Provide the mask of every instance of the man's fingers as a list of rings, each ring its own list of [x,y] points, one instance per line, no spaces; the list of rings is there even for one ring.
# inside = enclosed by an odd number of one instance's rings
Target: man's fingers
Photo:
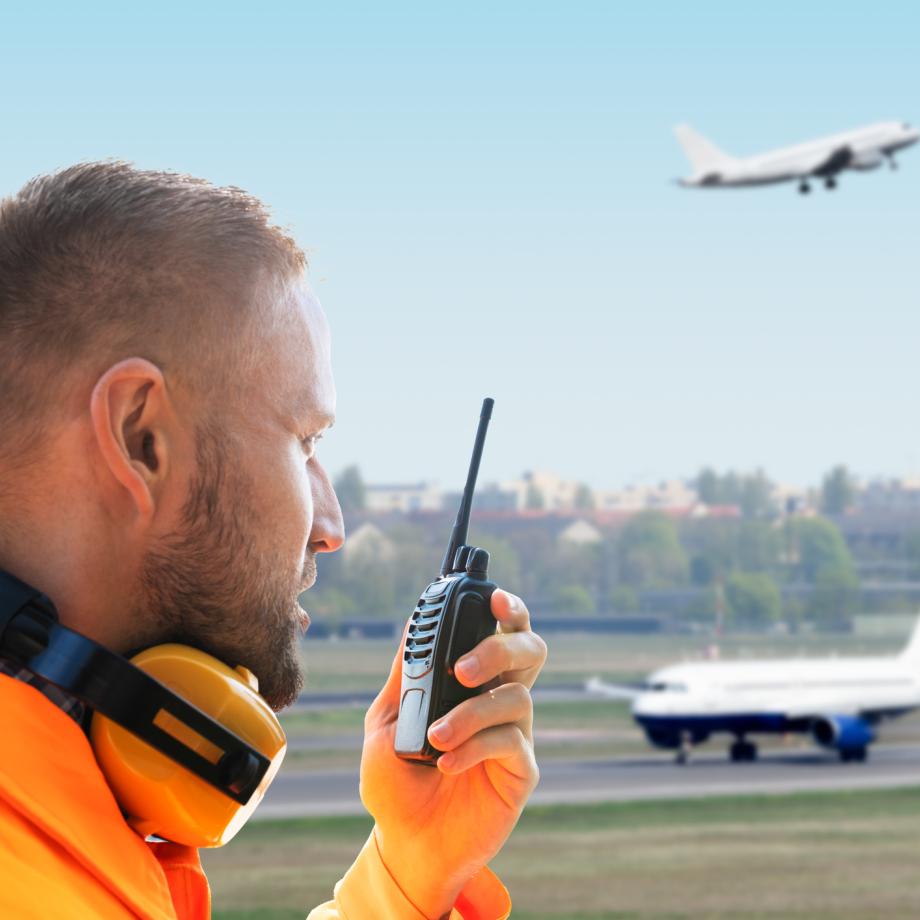
[[[524,631],[530,629],[530,619],[529,612],[522,599],[515,595],[501,589],[497,589],[492,593],[491,604],[491,610],[497,621],[502,632]]]
[[[546,658],[547,652],[546,644],[540,636],[528,630],[522,632],[498,633],[483,640],[471,652],[456,661],[455,674],[459,682],[468,687],[476,687],[505,674],[529,688],[533,685]]]
[[[459,747],[476,734],[492,727],[513,723],[517,724],[527,739],[531,741],[533,712],[531,696],[526,687],[519,683],[509,683],[467,700],[457,706],[429,728],[429,739],[438,750],[449,751]]]
[[[459,747],[442,755],[436,763],[440,771],[447,774],[461,773],[484,761],[495,760],[507,771],[525,782],[528,787],[528,792],[536,786],[539,774],[532,747],[516,725],[504,725],[479,732]]]

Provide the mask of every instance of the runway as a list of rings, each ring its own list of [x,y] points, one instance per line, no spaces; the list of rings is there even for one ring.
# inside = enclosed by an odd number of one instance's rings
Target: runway
[[[843,764],[832,754],[818,750],[764,751],[756,763],[732,764],[723,752],[698,752],[688,765],[676,766],[671,755],[652,753],[648,755],[584,760],[551,760],[541,763],[541,781],[530,801],[534,804],[555,804],[630,801],[746,794],[773,794],[821,790],[848,790],[920,786],[920,744],[879,744],[871,747],[869,762]],[[347,770],[280,773],[257,811],[254,818],[363,814],[358,794],[358,768]]]

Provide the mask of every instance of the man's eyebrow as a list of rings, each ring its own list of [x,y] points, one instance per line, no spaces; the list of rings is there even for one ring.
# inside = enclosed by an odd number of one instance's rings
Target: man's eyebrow
[[[313,426],[316,431],[320,430],[325,431],[334,427],[336,419],[334,415],[320,415],[315,417],[317,422]]]
[[[310,426],[315,430],[327,430],[334,426],[337,417],[332,413],[325,413],[318,409],[314,400],[309,396],[302,397],[298,392],[291,401],[293,410],[300,422],[308,421]]]

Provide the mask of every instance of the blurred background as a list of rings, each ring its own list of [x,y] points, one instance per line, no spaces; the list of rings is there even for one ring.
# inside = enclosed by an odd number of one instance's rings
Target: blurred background
[[[551,654],[535,696],[541,788],[496,864],[521,918],[917,916],[920,903],[914,884],[920,827],[920,718],[885,723],[869,764],[844,764],[804,736],[767,738],[758,765],[731,764],[715,738],[684,767],[651,746],[630,716],[629,702],[588,693],[590,679],[635,687],[659,666],[690,660],[892,655],[907,641],[920,605],[920,452],[914,426],[920,312],[916,308],[916,204],[920,190],[920,153],[906,150],[897,169],[842,173],[837,188],[798,195],[794,184],[742,190],[682,189],[671,181],[690,172],[671,127],[687,121],[732,155],[745,156],[881,121],[917,121],[920,9],[906,3],[519,3],[164,3],[146,9],[105,2],[0,6],[0,68],[4,138],[0,190],[7,195],[33,176],[80,160],[114,157],[241,186],[263,198],[308,251],[312,282],[331,318],[339,419],[320,447],[345,509],[349,538],[341,553],[321,559],[318,586],[302,598],[314,621],[304,647],[307,693],[284,718],[292,744],[284,771],[256,820],[225,850],[205,855],[218,918],[298,918],[328,896],[370,828],[356,795],[363,712],[387,673],[404,619],[437,568],[463,482],[481,397],[496,397],[470,538],[492,552],[494,578],[526,599]]]

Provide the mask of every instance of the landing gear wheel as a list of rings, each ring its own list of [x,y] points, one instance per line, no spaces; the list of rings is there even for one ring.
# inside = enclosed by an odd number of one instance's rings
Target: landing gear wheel
[[[837,187],[837,183],[835,177],[827,177],[825,180],[825,186],[828,190],[832,190]]]
[[[838,751],[841,762],[866,762],[868,755],[868,751],[866,747],[846,749]]]
[[[692,742],[688,733],[683,733],[681,740],[680,746],[676,752],[675,757],[675,764],[680,765],[685,765],[689,762],[692,749]]]
[[[806,181],[802,181],[798,188],[799,194],[806,195],[810,193],[810,186]]]
[[[891,170],[898,170],[898,165],[893,156],[888,156],[889,165]]]
[[[756,745],[743,739],[739,739],[731,745],[729,752],[732,762],[751,762],[756,761],[758,752]]]

